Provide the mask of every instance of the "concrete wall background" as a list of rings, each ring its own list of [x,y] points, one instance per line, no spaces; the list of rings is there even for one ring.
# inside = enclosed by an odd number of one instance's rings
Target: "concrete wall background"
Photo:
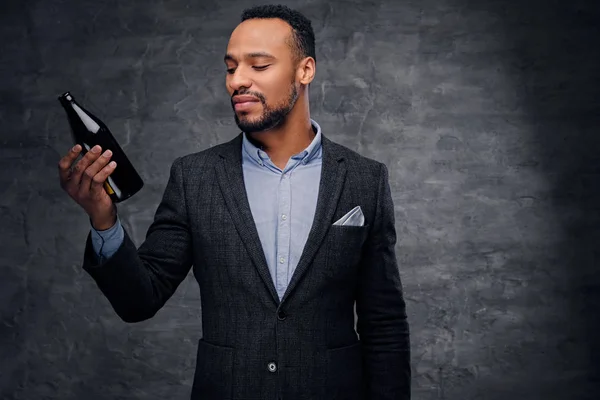
[[[408,303],[413,353],[413,399],[595,399],[600,385],[598,370],[599,256],[599,138],[600,106],[599,6],[593,0],[509,2],[505,0],[341,1],[283,1],[312,19],[317,39],[317,76],[311,88],[311,112],[330,138],[388,165],[396,212],[398,239],[397,252]],[[57,162],[71,145],[68,125],[56,97],[67,89],[108,124],[147,184],[141,193],[119,207],[122,220],[138,244],[142,242],[166,184],[170,164],[176,157],[226,141],[238,133],[224,85],[223,52],[243,8],[261,3],[252,1],[7,1],[1,7],[1,71],[0,244],[0,399],[188,399],[198,339],[201,334],[199,293],[190,276],[153,320],[131,325],[121,322],[80,265],[89,224],[85,215],[58,186]]]

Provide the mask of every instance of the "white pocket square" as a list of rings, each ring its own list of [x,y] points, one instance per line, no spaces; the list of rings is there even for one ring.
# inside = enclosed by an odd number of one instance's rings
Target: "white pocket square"
[[[362,210],[360,206],[356,206],[355,208],[350,211],[333,224],[333,225],[356,226],[364,226],[364,216]]]

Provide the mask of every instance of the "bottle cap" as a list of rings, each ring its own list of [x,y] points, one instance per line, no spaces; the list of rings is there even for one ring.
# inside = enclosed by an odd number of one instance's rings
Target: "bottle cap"
[[[73,100],[73,98],[69,91],[65,92],[58,98],[65,98],[66,100],[71,101]]]

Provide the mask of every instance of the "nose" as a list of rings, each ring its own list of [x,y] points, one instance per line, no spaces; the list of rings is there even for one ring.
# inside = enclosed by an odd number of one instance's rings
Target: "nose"
[[[233,73],[228,75],[228,84],[234,92],[239,90],[243,87],[248,89],[252,83],[245,73],[244,73],[242,68],[237,67]]]

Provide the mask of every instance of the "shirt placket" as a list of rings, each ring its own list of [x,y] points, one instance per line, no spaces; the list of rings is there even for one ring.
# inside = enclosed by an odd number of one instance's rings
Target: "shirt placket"
[[[282,297],[289,281],[289,264],[291,227],[290,223],[291,197],[291,180],[288,172],[285,172],[280,179],[278,191],[279,196],[278,213],[277,246],[277,258],[276,279],[277,289],[280,297]]]

